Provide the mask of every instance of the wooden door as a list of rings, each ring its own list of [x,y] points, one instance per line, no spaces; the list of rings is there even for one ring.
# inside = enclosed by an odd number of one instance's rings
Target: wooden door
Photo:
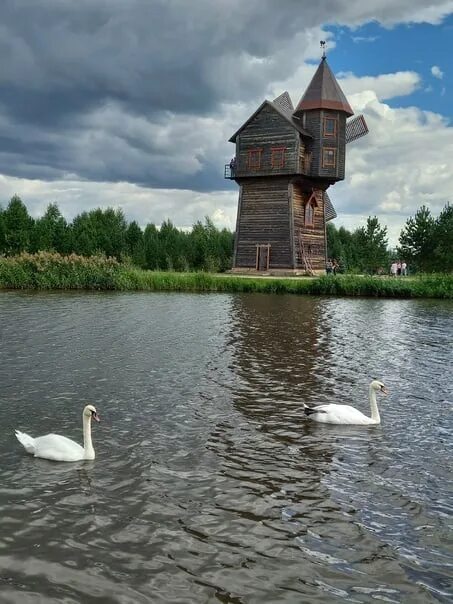
[[[270,251],[270,243],[265,245],[256,245],[256,270],[261,271],[266,271],[269,269]]]

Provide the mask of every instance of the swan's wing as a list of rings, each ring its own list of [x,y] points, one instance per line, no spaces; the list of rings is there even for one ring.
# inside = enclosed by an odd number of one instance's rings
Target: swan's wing
[[[310,407],[305,409],[305,413],[310,416],[316,421],[324,423],[364,425],[374,423],[371,419],[355,408],[349,405],[331,404],[327,404]]]
[[[77,461],[83,459],[85,453],[83,448],[79,444],[64,436],[53,434],[48,434],[34,439],[35,445],[35,449],[34,456],[55,461]]]

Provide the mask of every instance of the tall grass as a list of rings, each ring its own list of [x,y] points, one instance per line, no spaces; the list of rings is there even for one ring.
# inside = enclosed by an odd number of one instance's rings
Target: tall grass
[[[137,291],[186,291],[209,292],[249,292],[349,296],[367,296],[400,298],[423,297],[453,299],[453,274],[438,274],[399,278],[348,275],[326,276],[315,278],[277,278],[243,277],[235,275],[220,275],[209,273],[184,273],[147,271],[101,256],[84,257],[75,255],[64,256],[54,253],[40,252],[35,254],[24,253],[14,257],[0,257],[0,288],[21,289],[71,289]]]

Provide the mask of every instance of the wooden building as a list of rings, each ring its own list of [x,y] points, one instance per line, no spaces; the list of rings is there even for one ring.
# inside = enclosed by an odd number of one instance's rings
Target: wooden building
[[[365,134],[367,129],[363,116],[347,121],[353,112],[326,60],[324,55],[305,93],[295,109],[287,91],[272,101],[265,100],[230,139],[236,146],[235,158],[225,168],[225,177],[234,179],[240,185],[233,266],[233,271],[240,272],[268,271],[274,273],[320,273],[326,270],[326,222],[337,216],[326,191],[330,185],[345,178],[345,151],[346,143]]]

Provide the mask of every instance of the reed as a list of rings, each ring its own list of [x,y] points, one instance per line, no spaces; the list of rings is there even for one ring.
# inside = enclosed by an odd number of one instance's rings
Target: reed
[[[342,296],[359,296],[395,298],[436,298],[453,299],[453,274],[428,274],[415,277],[394,278],[386,277],[350,275],[326,276],[315,278],[267,278],[208,273],[207,272],[189,273],[147,271],[101,256],[84,257],[75,255],[63,256],[56,253],[40,252],[36,254],[23,253],[13,257],[0,257],[0,288],[18,289],[76,289],[132,291],[168,291],[281,293]]]

